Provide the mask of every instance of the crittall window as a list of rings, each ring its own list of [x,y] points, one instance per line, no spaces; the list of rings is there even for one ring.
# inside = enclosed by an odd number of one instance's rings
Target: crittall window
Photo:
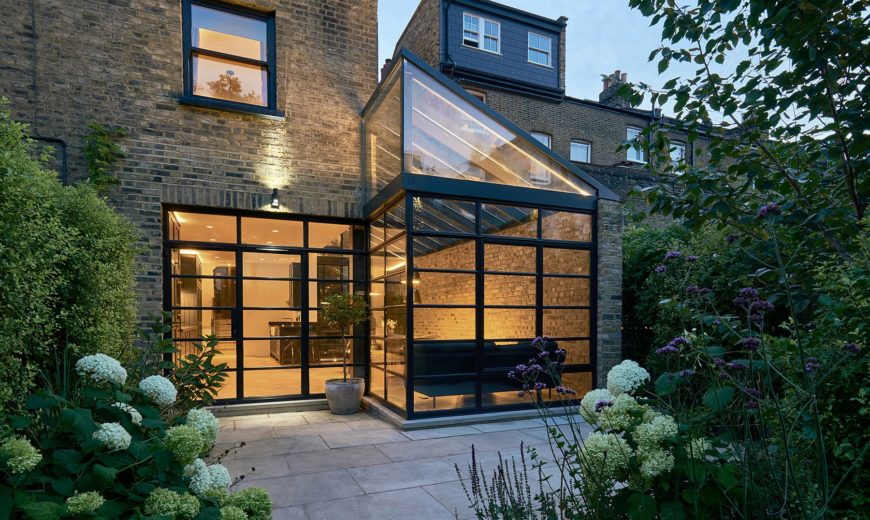
[[[185,91],[184,101],[206,105],[211,107],[270,113],[276,110],[275,63],[275,34],[274,13],[263,12],[226,4],[196,0],[186,0],[183,5],[184,13]]]

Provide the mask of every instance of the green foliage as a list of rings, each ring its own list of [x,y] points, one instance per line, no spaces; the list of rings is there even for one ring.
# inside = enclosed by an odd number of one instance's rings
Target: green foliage
[[[345,348],[343,358],[343,379],[347,381],[347,363],[350,344],[346,337],[347,329],[358,324],[365,322],[368,318],[368,309],[366,299],[359,295],[348,293],[338,293],[328,296],[325,300],[319,316],[330,325],[340,328],[342,338],[345,343]]]
[[[70,384],[66,395],[59,395],[45,389],[32,394],[27,400],[27,415],[0,415],[0,423],[11,425],[0,433],[5,447],[0,453],[0,514],[3,518],[58,519],[62,517],[139,518],[145,515],[160,515],[167,518],[192,519],[219,518],[223,501],[231,501],[266,519],[272,506],[265,490],[247,490],[239,498],[227,492],[230,478],[219,478],[226,471],[218,465],[207,466],[200,458],[195,461],[222,487],[221,492],[196,496],[187,490],[199,489],[184,465],[198,456],[202,443],[201,435],[194,426],[185,424],[183,418],[167,419],[134,384],[121,384],[78,374],[70,361],[67,371],[70,375]],[[33,457],[34,445],[39,457]]]
[[[101,352],[123,359],[129,358],[135,324],[134,262],[136,236],[131,224],[112,210],[89,186],[63,186],[55,173],[46,167],[46,157],[35,157],[34,143],[27,138],[26,126],[13,121],[3,101],[0,105],[0,288],[0,389],[0,407],[19,407],[40,376],[46,377],[55,385],[61,385],[64,376],[59,370],[64,355],[71,353],[78,355]]]
[[[127,155],[117,143],[118,140],[125,138],[127,134],[123,128],[110,128],[97,123],[88,124],[89,132],[86,137],[83,151],[88,167],[90,183],[98,193],[104,194],[113,186],[119,183],[118,179],[112,172],[112,168],[118,160],[123,158]]]

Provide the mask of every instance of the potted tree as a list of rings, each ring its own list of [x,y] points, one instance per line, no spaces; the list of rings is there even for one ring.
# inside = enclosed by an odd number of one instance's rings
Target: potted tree
[[[356,294],[344,293],[337,293],[326,298],[319,316],[330,326],[339,328],[344,347],[342,362],[343,375],[342,379],[333,379],[325,381],[325,391],[330,410],[335,414],[352,414],[359,410],[361,399],[364,392],[364,380],[360,378],[348,378],[347,369],[348,356],[352,347],[346,333],[347,329],[365,321],[368,317],[367,303],[364,298]]]

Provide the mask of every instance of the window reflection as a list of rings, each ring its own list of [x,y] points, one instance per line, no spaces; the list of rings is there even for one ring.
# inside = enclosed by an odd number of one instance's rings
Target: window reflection
[[[168,240],[174,240],[236,244],[236,217],[173,211],[167,213],[168,223]]]

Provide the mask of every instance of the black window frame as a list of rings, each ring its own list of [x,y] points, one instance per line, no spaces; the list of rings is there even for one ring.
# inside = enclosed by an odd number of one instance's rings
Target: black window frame
[[[213,0],[182,0],[183,65],[183,93],[178,100],[184,104],[213,109],[280,117],[285,114],[277,109],[277,86],[276,67],[277,61],[275,19],[275,11],[262,11]],[[267,53],[265,61],[252,59],[196,47],[192,43],[192,5],[194,5],[266,22]],[[201,96],[193,94],[193,57],[199,55],[228,60],[247,65],[258,66],[266,70],[267,96],[266,106],[262,106]]]

